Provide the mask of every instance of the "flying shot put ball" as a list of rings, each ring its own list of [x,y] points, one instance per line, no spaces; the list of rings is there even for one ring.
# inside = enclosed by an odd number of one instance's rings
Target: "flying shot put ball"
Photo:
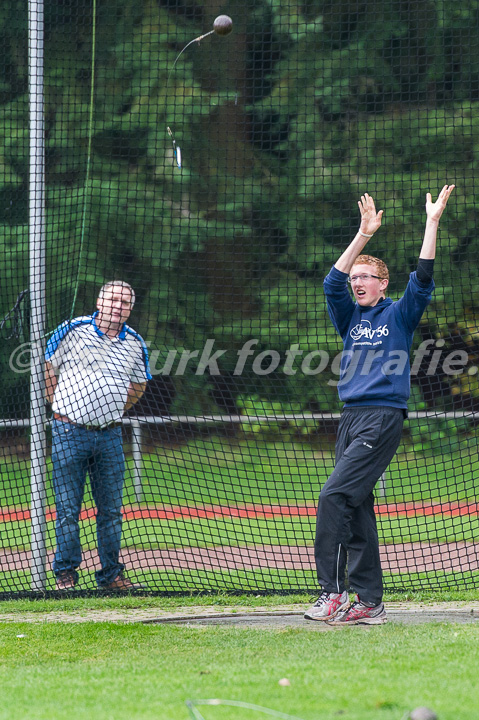
[[[225,36],[229,34],[232,30],[233,26],[233,21],[229,16],[225,15],[219,15],[214,21],[213,25],[213,29],[215,33],[221,36]]]
[[[438,720],[436,713],[428,707],[418,707],[411,711],[409,716],[411,720]]]

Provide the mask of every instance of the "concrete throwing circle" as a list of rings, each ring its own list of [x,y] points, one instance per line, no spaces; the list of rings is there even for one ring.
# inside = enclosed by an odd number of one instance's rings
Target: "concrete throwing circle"
[[[231,626],[247,628],[280,629],[289,628],[315,630],[335,630],[325,622],[304,620],[304,610],[285,613],[277,612],[222,613],[217,615],[199,616],[190,616],[150,619],[145,622],[163,624],[163,623],[184,625]],[[413,625],[431,623],[449,623],[466,624],[479,622],[479,608],[475,607],[453,608],[447,605],[442,606],[401,608],[393,606],[389,608],[386,604],[388,622],[407,625]]]

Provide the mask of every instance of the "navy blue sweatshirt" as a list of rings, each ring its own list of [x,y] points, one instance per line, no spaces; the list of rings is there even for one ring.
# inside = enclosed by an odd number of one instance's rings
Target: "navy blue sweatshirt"
[[[329,315],[344,344],[344,348],[341,360],[338,388],[340,400],[345,403],[345,407],[360,406],[387,406],[406,409],[410,391],[410,363],[409,358],[414,332],[431,298],[434,287],[432,278],[427,284],[418,280],[416,272],[412,272],[404,294],[397,302],[387,297],[373,307],[362,307],[353,300],[347,286],[348,275],[333,267],[323,282]]]

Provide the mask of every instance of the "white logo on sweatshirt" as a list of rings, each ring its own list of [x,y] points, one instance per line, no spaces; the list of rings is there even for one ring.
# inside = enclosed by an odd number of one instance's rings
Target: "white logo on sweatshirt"
[[[389,335],[389,331],[387,324],[381,325],[374,329],[373,329],[369,320],[363,320],[353,327],[350,332],[351,338],[356,342],[362,339],[372,340],[378,338]]]

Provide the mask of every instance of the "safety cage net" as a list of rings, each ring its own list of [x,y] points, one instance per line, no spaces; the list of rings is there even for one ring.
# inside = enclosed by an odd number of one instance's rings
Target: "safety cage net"
[[[0,11],[0,362],[0,597],[52,593],[73,588],[86,593],[131,587],[149,593],[205,591],[252,592],[314,592],[317,586],[313,550],[317,497],[334,466],[334,445],[341,408],[337,387],[342,343],[328,316],[322,281],[360,227],[359,200],[367,192],[384,212],[382,224],[365,251],[386,261],[390,276],[388,296],[398,300],[416,266],[424,233],[426,192],[435,200],[444,184],[456,185],[439,225],[434,294],[415,334],[411,351],[411,395],[400,448],[376,487],[375,503],[386,590],[478,587],[479,531],[477,498],[479,391],[479,183],[479,2],[448,0],[34,0],[2,0]]]

